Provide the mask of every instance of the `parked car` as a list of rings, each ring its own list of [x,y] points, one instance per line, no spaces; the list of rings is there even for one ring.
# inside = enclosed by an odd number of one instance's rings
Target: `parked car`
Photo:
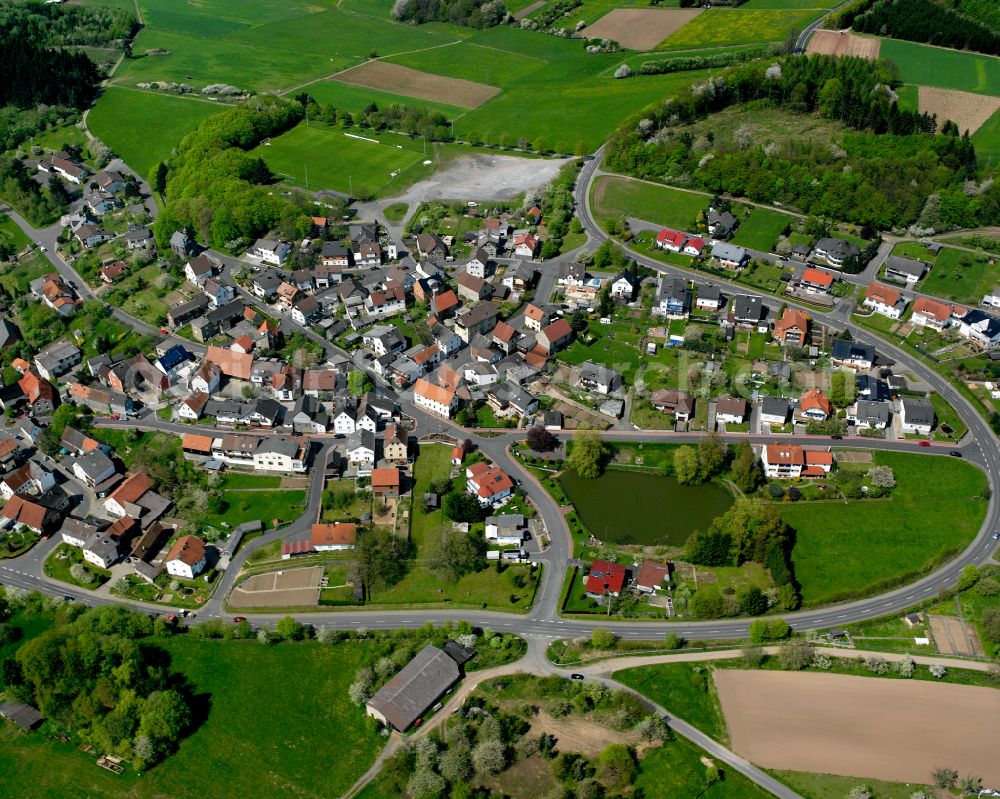
[[[994,531],[992,535],[993,540],[1000,540],[1000,531]]]
[[[962,452],[957,450],[952,450],[949,454],[954,457],[962,458],[963,456]]]
[[[246,617],[242,616],[237,616],[233,617],[233,622],[236,623],[241,623],[246,621]]]
[[[919,446],[922,447],[929,447],[931,446],[931,442],[926,440],[923,440],[919,442]]]
[[[576,680],[584,680],[585,678],[584,674],[578,673],[572,673],[571,675],[571,679]]]

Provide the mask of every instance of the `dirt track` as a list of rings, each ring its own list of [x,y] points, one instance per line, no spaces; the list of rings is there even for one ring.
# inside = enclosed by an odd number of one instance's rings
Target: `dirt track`
[[[345,83],[363,86],[397,94],[465,108],[476,108],[500,92],[499,88],[467,80],[442,76],[379,60],[374,60],[337,74],[335,79]]]
[[[939,125],[946,120],[951,120],[957,124],[961,132],[975,133],[1000,106],[1000,97],[996,97],[954,90],[923,86],[918,86],[919,107],[920,112],[936,115]]]
[[[592,25],[584,29],[582,33],[589,38],[601,38],[615,40],[626,48],[643,51],[652,49],[701,13],[701,9],[671,9],[619,8],[611,11],[603,16]]]
[[[988,688],[918,681],[793,672],[718,670],[713,673],[734,750],[759,766],[893,781],[929,783],[932,768],[945,766],[957,769],[960,774],[979,774],[987,785],[1000,785],[1000,764],[993,735],[1000,712],[1000,691]]]
[[[872,37],[862,36],[843,31],[817,30],[809,40],[806,50],[807,54],[824,54],[840,56],[855,56],[873,60],[878,59],[880,48],[880,39]]]
[[[244,608],[306,606],[317,606],[319,598],[319,585],[324,570],[320,565],[315,567],[295,568],[278,572],[270,572],[250,577],[239,587],[232,591],[229,601],[232,606]]]

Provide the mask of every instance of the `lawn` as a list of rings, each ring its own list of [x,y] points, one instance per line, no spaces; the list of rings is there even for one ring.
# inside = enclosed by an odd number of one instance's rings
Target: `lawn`
[[[253,474],[227,473],[221,477],[221,488],[224,490],[235,489],[278,489],[283,479],[279,476],[265,476]]]
[[[204,520],[205,525],[219,527],[225,523],[231,528],[249,521],[261,520],[266,527],[270,527],[275,519],[287,524],[299,517],[304,511],[306,494],[305,490],[258,491],[236,490],[226,490],[223,494],[223,508],[219,514],[207,514]]]
[[[937,439],[956,441],[960,440],[968,430],[967,426],[950,404],[936,392],[932,392],[929,397],[935,409],[937,420],[934,436]],[[948,433],[940,429],[943,424],[953,431]]]
[[[1000,109],[992,114],[986,122],[973,134],[972,138],[978,161],[990,168],[1000,163]]]
[[[544,58],[530,57],[504,50],[500,50],[466,41],[456,45],[392,57],[385,60],[427,72],[449,76],[503,88],[513,87],[528,76],[544,68],[547,62]]]
[[[637,691],[663,707],[670,713],[686,721],[718,741],[725,743],[728,739],[721,708],[710,669],[697,664],[683,663],[671,663],[639,667],[613,672],[613,678]]]
[[[869,787],[877,799],[909,799],[919,787],[914,784],[889,782],[868,778],[847,777],[838,775],[820,774],[802,772],[769,770],[772,775],[805,797],[812,799],[844,799],[856,785],[863,784]]]
[[[952,50],[893,39],[882,38],[880,50],[880,58],[892,61],[898,66],[904,83],[947,88],[982,94],[1000,95],[1000,59],[972,52]]]
[[[440,528],[445,522],[442,510],[425,511],[422,500],[424,494],[430,491],[431,482],[448,478],[451,470],[451,447],[440,444],[421,444],[419,448],[414,467],[414,475],[415,483],[412,496],[416,498],[411,516],[410,537],[415,546],[422,548],[427,541],[429,531]]]
[[[88,128],[141,175],[146,176],[156,163],[169,157],[172,151],[185,135],[195,130],[204,119],[223,111],[227,107],[200,100],[115,87],[110,87],[104,90],[94,108],[88,116]]]
[[[405,203],[394,203],[383,208],[383,214],[388,222],[397,224],[400,223],[405,216],[410,206]]]
[[[111,572],[95,565],[84,561],[82,549],[61,543],[46,560],[43,567],[45,575],[53,579],[84,588],[94,589],[105,583],[111,576]],[[84,565],[85,569],[93,575],[95,579],[89,583],[78,580],[71,575],[71,567],[78,563]]]
[[[797,533],[792,554],[796,578],[801,583],[804,605],[817,605],[848,597],[871,594],[911,577],[965,546],[978,531],[988,505],[983,497],[987,485],[985,476],[973,466],[958,459],[903,453],[875,452],[875,462],[892,467],[898,482],[889,499],[841,503],[837,502],[782,504],[782,516]]]
[[[639,770],[634,782],[635,795],[649,797],[670,797],[674,799],[727,799],[734,796],[743,799],[763,799],[771,797],[770,793],[759,787],[741,774],[727,767],[722,767],[722,778],[710,785],[706,784],[705,752],[683,738],[675,737],[672,741],[653,749],[646,750],[639,764]],[[719,761],[714,760],[716,767],[720,766]]]
[[[777,240],[788,228],[793,218],[788,215],[762,208],[754,208],[748,217],[743,219],[732,240],[735,244],[752,249],[766,252],[770,252]]]
[[[0,282],[6,291],[13,296],[24,295],[28,293],[30,281],[55,270],[52,264],[42,255],[36,253],[25,257],[12,265],[4,264],[0,270]]]
[[[432,172],[433,166],[422,166],[422,155],[410,149],[400,149],[394,145],[353,138],[343,132],[320,126],[300,124],[294,129],[270,140],[269,144],[258,147],[254,152],[263,157],[273,172],[284,182],[313,190],[331,189],[362,197],[373,197],[399,190]],[[379,140],[381,134],[370,132],[366,136]]]
[[[175,638],[154,641],[170,654],[170,668],[186,676],[207,718],[180,746],[179,751],[162,764],[138,777],[130,768],[118,777],[93,765],[95,756],[82,753],[74,745],[45,741],[41,734],[14,734],[6,723],[0,730],[0,795],[22,797],[28,784],[34,797],[103,797],[107,799],[240,799],[244,797],[339,796],[371,765],[384,742],[365,721],[363,713],[346,700],[347,689],[369,646],[361,641],[330,646],[313,643],[287,644],[265,647],[254,641],[204,641]],[[324,754],[334,740],[339,746],[335,768]]]
[[[782,42],[793,32],[799,32],[821,15],[822,11],[816,8],[797,9],[783,5],[764,9],[732,9],[712,8],[704,12],[676,32],[660,45],[660,49],[683,49],[689,47],[719,46],[760,42]]]
[[[10,217],[5,214],[0,214],[0,241],[5,241],[15,249],[15,252],[19,252],[31,244],[31,240]]]
[[[685,191],[614,176],[603,176],[595,184],[591,200],[595,214],[601,217],[615,217],[623,215],[686,231],[693,230],[698,213],[708,206],[709,195]]]
[[[930,253],[922,259],[932,264],[932,268],[921,284],[921,292],[963,303],[978,305],[985,294],[990,293],[1000,280],[1000,266],[989,263],[990,256],[979,255],[947,247],[941,249],[936,258],[930,257]]]

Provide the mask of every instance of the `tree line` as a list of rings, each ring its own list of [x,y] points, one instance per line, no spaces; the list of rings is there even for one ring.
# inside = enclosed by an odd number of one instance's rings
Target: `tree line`
[[[444,114],[436,110],[395,103],[381,109],[374,101],[360,111],[356,112],[338,108],[330,104],[320,104],[306,92],[294,97],[302,105],[310,120],[319,120],[331,126],[369,128],[375,130],[389,130],[415,136],[422,136],[432,140],[451,140],[450,122]]]
[[[968,135],[959,135],[954,123],[939,124],[932,116],[899,108],[891,87],[899,81],[893,64],[827,56],[812,56],[741,64],[677,92],[661,104],[629,119],[609,141],[607,160],[609,169],[644,178],[690,185],[708,191],[791,205],[805,212],[884,229],[916,222],[930,196],[939,196],[939,226],[988,224],[1000,217],[1000,189],[988,182],[971,197],[965,183],[977,176],[975,151]],[[790,138],[776,142],[760,136],[747,124],[725,137],[703,122],[716,112],[738,104],[750,120],[778,109],[791,114],[810,114],[841,123],[849,129],[830,141]]]
[[[13,105],[23,108],[29,108],[40,104],[68,106],[81,108],[89,102],[100,79],[97,68],[87,56],[81,53],[47,47],[36,39],[21,35],[13,28],[0,28],[0,106]]]
[[[1000,33],[972,18],[962,15],[931,0],[881,0],[853,20],[853,27],[855,31],[962,50],[970,50],[993,55],[1000,53]]]
[[[137,24],[137,20],[131,10],[111,6],[97,5],[91,6],[17,2],[13,0],[0,0],[0,30],[9,32],[18,37],[26,38],[46,47],[94,46],[103,47],[113,46],[130,37]]]
[[[154,190],[165,196],[167,203],[153,226],[158,248],[168,250],[171,233],[182,229],[193,231],[200,240],[225,248],[233,241],[249,241],[275,229],[283,238],[300,239],[309,234],[313,225],[306,209],[286,198],[269,193],[262,185],[272,181],[272,174],[263,159],[247,152],[266,138],[291,128],[303,118],[303,107],[298,103],[269,98],[255,98],[252,105],[243,105],[205,120],[197,129],[182,140],[174,157],[156,167],[151,182]]]
[[[440,22],[483,29],[504,23],[509,16],[503,0],[396,0],[391,12],[394,19],[413,24],[421,24],[431,22]]]
[[[0,195],[12,205],[35,226],[42,226],[52,222],[68,209],[70,198],[65,188],[58,178],[52,175],[44,187],[31,177],[23,163],[11,154],[0,154]]]

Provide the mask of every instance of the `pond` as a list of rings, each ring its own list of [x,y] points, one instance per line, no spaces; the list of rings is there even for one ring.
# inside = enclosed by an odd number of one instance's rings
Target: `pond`
[[[674,477],[613,470],[608,470],[595,480],[582,479],[571,469],[562,474],[560,481],[565,492],[575,506],[578,516],[595,537],[607,543],[650,545],[682,545],[693,530],[705,530],[713,520],[727,510],[734,501],[729,492],[713,482],[695,486],[681,486]]]

